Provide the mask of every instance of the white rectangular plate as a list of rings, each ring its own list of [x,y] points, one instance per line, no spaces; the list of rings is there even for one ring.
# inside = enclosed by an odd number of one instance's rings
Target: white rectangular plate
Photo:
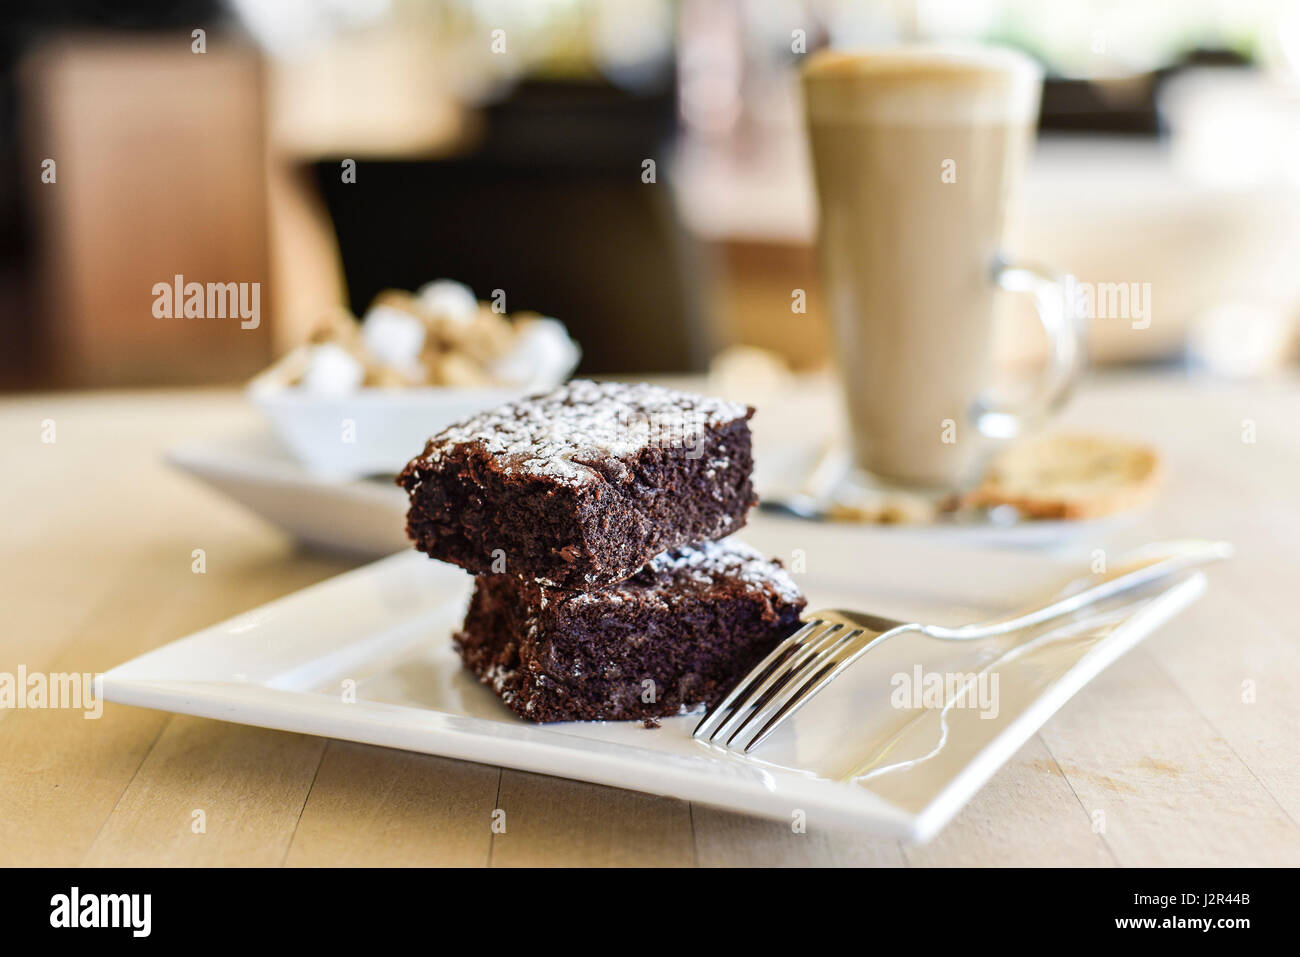
[[[309,546],[366,557],[381,557],[410,547],[404,530],[409,497],[389,478],[342,479],[319,476],[298,461],[271,432],[262,430],[241,435],[198,439],[168,450],[166,458],[170,465],[198,478]],[[984,522],[886,525],[876,529],[898,539],[913,536],[949,540],[955,544],[1021,547],[1052,547],[1111,534],[1131,517],[1126,515],[1088,520],[1022,520],[1006,525]],[[762,449],[754,479],[762,494],[778,499],[789,496],[788,476],[805,475],[815,458],[816,445],[800,449],[797,443],[787,442]]]
[[[309,546],[374,558],[410,548],[404,529],[409,496],[391,478],[333,479],[316,476],[293,458],[270,432],[262,431],[242,435],[197,440],[168,450],[166,458],[171,465],[203,481]]]
[[[462,668],[449,642],[463,614],[470,587],[468,575],[412,552],[396,555],[293,594],[120,665],[104,676],[104,694],[110,701],[471,760],[644,791],[786,820],[798,809],[825,826],[858,828],[924,842],[936,833],[1009,757],[1088,680],[1201,594],[1206,579],[1195,573],[1161,591],[1055,627],[1011,654],[1007,639],[958,645],[909,636],[872,652],[748,758],[691,739],[698,716],[671,717],[655,730],[633,723],[528,724],[518,719]],[[846,607],[949,625],[999,614],[1044,596],[1081,571],[1080,561],[1052,554],[968,548],[898,538],[885,532],[756,519],[744,537],[806,572],[796,575],[809,597],[809,608]],[[898,700],[920,668],[920,676],[987,673],[983,691],[997,694],[961,707],[913,707],[917,699]]]

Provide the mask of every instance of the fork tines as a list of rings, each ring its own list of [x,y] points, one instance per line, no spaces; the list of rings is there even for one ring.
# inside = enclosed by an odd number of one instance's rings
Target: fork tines
[[[814,618],[782,642],[702,720],[693,733],[696,739],[730,745],[744,730],[757,727],[757,731],[742,749],[747,752],[758,745],[787,717],[811,696],[809,691],[818,690],[841,670],[845,661],[840,654],[865,633],[863,629]]]

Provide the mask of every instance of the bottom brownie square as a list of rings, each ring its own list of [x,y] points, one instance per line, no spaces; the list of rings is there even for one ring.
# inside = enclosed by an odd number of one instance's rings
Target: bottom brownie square
[[[768,560],[748,546],[734,540],[678,548],[661,554],[626,581],[594,591],[560,590],[507,575],[478,576],[466,622],[455,638],[464,663],[517,714],[532,721],[651,719],[685,712],[702,703],[715,704],[733,684],[794,629],[805,600],[780,562]]]

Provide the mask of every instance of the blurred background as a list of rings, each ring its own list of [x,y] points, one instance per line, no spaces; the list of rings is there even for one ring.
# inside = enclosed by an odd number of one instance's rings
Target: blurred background
[[[343,303],[360,315],[378,291],[448,277],[469,283],[483,299],[504,288],[512,307],[559,317],[583,347],[583,374],[696,371],[737,345],[795,371],[819,369],[829,354],[812,248],[815,212],[795,74],[803,55],[818,48],[957,37],[1015,45],[1041,61],[1047,73],[1038,150],[1010,250],[1093,283],[1150,283],[1151,323],[1099,318],[1090,332],[1094,362],[1184,364],[1211,375],[1269,376],[1293,362],[1300,287],[1300,9],[1282,0],[503,0],[54,0],[10,0],[0,37],[0,384],[5,389],[239,382],[304,340],[321,317]],[[152,287],[178,274],[200,281],[261,282],[261,322],[255,330],[216,320],[158,321]],[[1039,346],[1035,321],[1009,311],[999,352],[1006,363],[1031,362]],[[807,312],[791,312],[792,290],[806,290]],[[340,173],[353,160],[355,183]]]

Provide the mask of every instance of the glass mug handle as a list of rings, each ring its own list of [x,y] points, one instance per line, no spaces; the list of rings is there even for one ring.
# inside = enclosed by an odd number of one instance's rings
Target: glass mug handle
[[[1030,398],[1014,405],[995,406],[982,399],[978,400],[974,412],[976,425],[981,433],[992,439],[1011,439],[1038,425],[1062,406],[1072,390],[1084,365],[1083,330],[1076,325],[1067,306],[1064,279],[1037,267],[1009,264],[999,257],[995,260],[989,277],[996,287],[1007,292],[1028,293],[1033,296],[1035,309],[1048,337],[1049,356],[1039,384]]]

